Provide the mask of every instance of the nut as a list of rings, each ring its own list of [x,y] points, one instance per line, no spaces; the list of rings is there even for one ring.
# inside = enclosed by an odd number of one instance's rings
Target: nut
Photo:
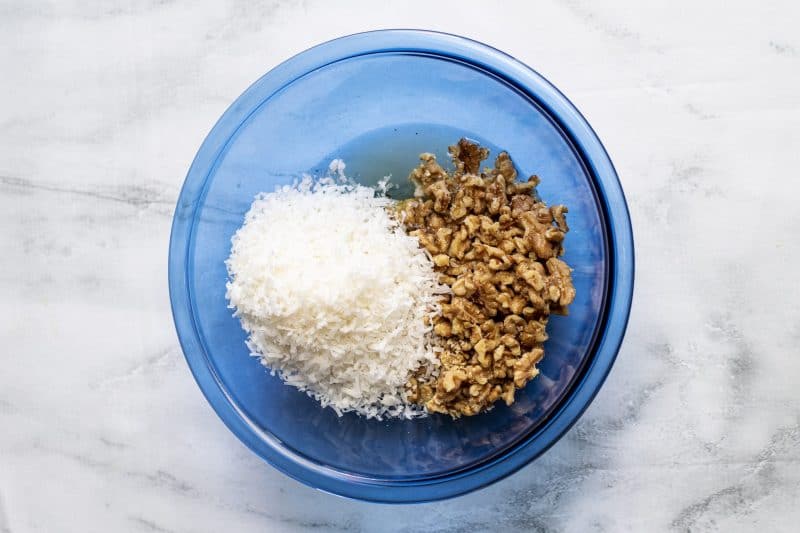
[[[433,260],[434,264],[438,267],[445,267],[449,265],[450,261],[450,257],[445,254],[439,254],[435,256],[434,255]]]

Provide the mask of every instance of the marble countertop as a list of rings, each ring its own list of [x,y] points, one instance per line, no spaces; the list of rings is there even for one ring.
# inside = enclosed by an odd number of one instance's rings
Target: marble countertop
[[[594,2],[575,0],[509,4],[504,12],[484,2],[211,2],[165,1],[0,2],[0,187],[2,334],[0,389],[0,533],[50,532],[385,531],[791,531],[800,520],[800,283],[794,265],[800,261],[800,179],[800,4],[793,2]],[[166,284],[166,256],[173,205],[191,159],[215,120],[252,81],[284,59],[316,43],[348,33],[386,27],[423,27],[463,34],[502,49],[537,69],[566,93],[592,123],[615,162],[630,205],[636,242],[637,282],[628,334],[608,381],[580,422],[544,456],[508,479],[465,497],[410,508],[366,504],[322,494],[287,478],[255,457],[224,427],[203,398],[184,362],[172,324]]]

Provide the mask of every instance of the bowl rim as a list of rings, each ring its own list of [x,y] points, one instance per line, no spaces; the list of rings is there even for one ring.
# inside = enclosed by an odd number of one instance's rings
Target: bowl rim
[[[593,129],[566,96],[534,70],[507,54],[475,40],[451,34],[425,30],[393,29],[352,34],[317,45],[286,60],[261,77],[233,102],[213,127],[194,158],[178,198],[170,235],[168,281],[173,320],[184,355],[198,385],[213,409],[226,425],[246,446],[283,473],[311,487],[337,495],[368,501],[387,503],[417,503],[454,497],[486,486],[515,472],[542,454],[561,438],[589,406],[609,373],[621,345],[627,325],[632,301],[634,276],[634,250],[632,228],[626,201],[615,169],[605,149]],[[277,438],[252,424],[223,387],[202,346],[191,303],[188,271],[192,271],[194,215],[207,190],[206,184],[239,127],[265,102],[284,87],[305,74],[333,63],[355,57],[383,53],[404,53],[427,54],[462,62],[485,70],[505,81],[539,104],[568,137],[592,176],[608,224],[609,282],[605,321],[583,373],[551,417],[533,433],[499,456],[462,471],[420,480],[385,480],[345,473],[320,465],[284,447]]]

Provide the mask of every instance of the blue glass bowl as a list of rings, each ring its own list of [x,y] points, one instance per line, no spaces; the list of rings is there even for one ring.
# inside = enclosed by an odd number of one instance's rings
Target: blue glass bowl
[[[612,163],[589,125],[561,93],[531,69],[495,49],[461,37],[422,31],[392,30],[353,35],[322,44],[292,58],[262,77],[232,104],[207,137],[190,168],[176,208],[169,251],[169,285],[175,324],[185,356],[203,393],[227,426],[251,449],[281,471],[315,488],[350,497],[381,502],[416,502],[450,497],[484,486],[515,471],[545,451],[578,419],[603,383],[622,341],[631,303],[634,268],[632,234],[626,204]],[[568,316],[552,318],[540,376],[518,393],[514,406],[500,405],[483,415],[455,420],[439,415],[411,421],[375,421],[351,414],[341,417],[270,375],[245,349],[245,335],[225,301],[226,260],[232,236],[257,193],[288,183],[301,172],[322,172],[333,157],[346,160],[348,174],[367,184],[389,172],[402,183],[421,152],[431,151],[447,162],[447,146],[464,136],[477,140],[497,154],[501,148],[509,152],[522,175],[538,174],[542,180],[538,193],[550,204],[564,203],[570,208],[565,260],[573,267],[577,296]]]

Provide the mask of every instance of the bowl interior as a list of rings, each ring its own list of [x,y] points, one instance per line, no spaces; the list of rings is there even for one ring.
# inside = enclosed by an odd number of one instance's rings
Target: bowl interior
[[[474,66],[435,55],[385,52],[354,57],[331,63],[291,82],[265,100],[241,124],[212,167],[196,210],[190,239],[187,276],[192,313],[206,361],[240,413],[262,432],[273,436],[283,446],[321,467],[374,479],[420,479],[452,473],[494,458],[540,428],[563,400],[591,354],[606,304],[608,259],[606,223],[590,175],[573,145],[544,109],[499,78]],[[333,157],[345,159],[348,174],[369,185],[389,173],[402,185],[420,153],[428,150],[447,162],[447,147],[463,135],[492,149],[491,162],[501,147],[509,152],[521,175],[538,174],[542,181],[538,192],[548,204],[566,203],[569,209],[565,260],[573,267],[577,296],[568,317],[552,317],[540,376],[517,394],[517,401],[511,408],[501,405],[482,415],[455,421],[439,415],[411,421],[371,421],[351,414],[340,417],[270,374],[245,348],[245,335],[225,302],[225,265],[231,239],[256,194],[290,182],[302,172],[321,173]]]

